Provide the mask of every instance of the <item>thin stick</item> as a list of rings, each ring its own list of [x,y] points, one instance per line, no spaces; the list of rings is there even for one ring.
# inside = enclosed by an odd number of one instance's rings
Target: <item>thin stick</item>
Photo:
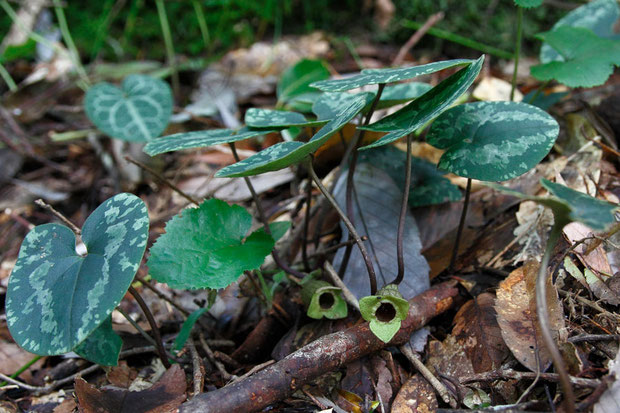
[[[304,271],[309,272],[310,268],[307,251],[308,243],[309,224],[311,216],[312,190],[312,183],[309,179],[306,191],[306,207],[304,221],[304,225],[302,243],[302,258],[304,266]]]
[[[193,396],[194,396],[202,392],[204,381],[204,368],[203,366],[195,345],[191,337],[187,340],[187,346],[190,352],[191,357],[192,361],[193,377]]]
[[[81,235],[81,229],[79,228],[72,222],[61,213],[54,208],[50,205],[46,203],[41,199],[34,200],[35,204],[36,204],[49,211],[55,216],[68,226],[70,227],[73,232],[77,235]]]
[[[530,372],[525,372],[508,369],[507,370],[491,371],[483,373],[475,374],[461,378],[460,381],[463,384],[474,382],[487,381],[493,381],[501,379],[515,379],[519,380],[524,379],[535,379],[538,373]],[[575,385],[586,388],[596,388],[600,382],[600,380],[581,378],[570,376],[570,382]],[[540,373],[540,378],[547,381],[556,382],[561,381],[560,375],[556,373]]]
[[[584,334],[568,338],[567,341],[571,343],[587,342],[592,341],[620,341],[620,335],[616,334],[609,335],[607,334]]]
[[[154,176],[171,189],[190,202],[196,205],[200,205],[200,202],[186,193],[180,189],[166,178],[145,164],[127,155],[123,158],[127,161],[136,165],[142,169],[148,172]]]
[[[44,356],[37,355],[25,364],[12,374],[8,377],[10,377],[15,379],[16,378],[25,371],[31,366],[43,357]],[[0,387],[7,385],[7,382],[2,382],[1,384],[0,382]]]
[[[180,91],[180,85],[173,42],[165,7],[163,0],[155,0],[156,5],[162,31],[168,63],[171,69],[173,90],[176,97],[179,97]]]
[[[312,159],[308,158],[306,162],[308,169],[312,179],[343,221],[351,236],[355,241],[359,248],[366,265],[370,282],[371,295],[376,295],[377,287],[375,271],[367,251],[360,237],[355,228],[349,219],[339,206],[337,202],[321,182],[313,168],[312,163]]]
[[[457,258],[460,241],[465,223],[469,202],[470,198],[471,188],[472,179],[468,177],[464,203],[457,233],[450,263],[447,271],[452,272]]]
[[[275,363],[277,361],[273,360],[269,360],[269,361],[262,363],[251,368],[249,371],[233,380],[234,381],[228,384],[234,384],[234,383],[246,378],[259,371]]]
[[[422,362],[417,354],[412,351],[409,342],[399,347],[401,351],[412,364],[416,370],[422,374],[422,375],[437,392],[445,403],[449,404],[452,408],[456,408],[457,406],[456,400],[452,397],[444,384],[436,378],[433,374]]]
[[[397,256],[398,270],[396,278],[392,283],[398,285],[403,281],[405,268],[404,261],[403,243],[405,223],[406,221],[409,192],[411,183],[411,170],[412,156],[411,152],[412,140],[412,134],[407,134],[407,144],[405,184],[402,201],[398,225],[397,238]]]
[[[514,67],[512,80],[511,84],[510,101],[513,101],[516,88],[518,69],[518,64],[520,55],[522,38],[522,28],[523,12],[523,8],[517,5],[517,30],[515,47],[514,58]]]
[[[158,354],[165,368],[169,368],[171,365],[166,354],[162,339],[157,325],[153,316],[150,310],[142,298],[140,294],[136,291],[134,287],[130,285],[128,290],[132,296],[133,296],[145,315],[153,333],[157,348]]]
[[[564,394],[564,405],[569,413],[575,413],[575,399],[570,378],[568,374],[563,360],[552,335],[549,320],[549,316],[546,291],[546,283],[550,275],[547,274],[547,267],[554,248],[562,233],[562,226],[558,224],[556,217],[556,222],[552,228],[540,266],[536,282],[536,304],[538,315],[538,319],[543,340],[552,359],[560,381]]]
[[[18,88],[17,85],[6,68],[0,63],[0,76],[4,81],[11,92],[15,92]]]
[[[329,261],[325,261],[324,267],[327,274],[335,286],[339,287],[342,291],[343,295],[345,301],[353,307],[359,312],[360,310],[359,302],[355,296],[344,283],[338,275],[333,267]]]
[[[236,377],[227,372],[225,367],[215,356],[206,339],[205,338],[203,333],[199,333],[199,340],[209,359],[216,367],[220,373],[224,381],[228,382]]]
[[[393,66],[397,66],[401,65],[403,61],[409,50],[411,50],[422,38],[428,31],[429,29],[444,18],[444,12],[439,12],[430,16],[422,26],[414,32],[412,36],[408,40],[401,48],[391,64]]]
[[[346,246],[355,244],[355,240],[351,239],[339,243],[312,254],[311,253],[308,257],[309,259],[313,259],[319,257],[324,256],[341,248],[346,247]],[[367,235],[362,235],[364,236],[361,236],[362,241],[367,241],[368,239]]]

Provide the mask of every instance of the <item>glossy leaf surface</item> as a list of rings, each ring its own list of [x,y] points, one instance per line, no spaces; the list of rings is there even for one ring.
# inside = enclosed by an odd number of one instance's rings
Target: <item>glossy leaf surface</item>
[[[251,108],[247,110],[245,117],[245,122],[248,127],[255,128],[289,128],[295,126],[314,126],[321,125],[327,121],[309,121],[301,114],[295,112],[275,110],[265,109]]]

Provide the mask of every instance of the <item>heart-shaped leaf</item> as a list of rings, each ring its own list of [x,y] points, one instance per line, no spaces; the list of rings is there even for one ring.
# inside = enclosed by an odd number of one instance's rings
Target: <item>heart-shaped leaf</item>
[[[476,102],[457,106],[446,111],[434,121],[427,136],[427,142],[437,148],[446,150],[437,167],[464,177],[488,181],[504,181],[518,176],[530,170],[546,156],[552,147],[559,133],[559,127],[554,118],[544,111],[534,106],[517,102]]]
[[[413,132],[440,114],[456,101],[472,84],[480,72],[484,59],[484,55],[466,67],[452,75],[417,99],[398,111],[362,129],[389,133],[377,141],[361,149],[367,149],[390,143]]]
[[[296,126],[300,127],[311,126],[316,126],[324,124],[327,121],[309,121],[302,115],[295,112],[275,110],[254,108],[250,108],[246,113],[245,118],[245,122],[248,127],[255,128],[280,128],[284,129]]]
[[[614,66],[620,65],[620,40],[613,40],[600,37],[589,29],[580,27],[562,26],[552,31],[537,35],[554,49],[563,57],[564,61],[554,61],[531,67],[531,74],[539,80],[545,81],[554,79],[570,87],[591,87],[600,85],[606,82],[609,77],[613,72]]]
[[[325,92],[341,92],[357,88],[368,85],[397,82],[413,78],[418,76],[430,74],[447,68],[464,65],[471,64],[473,60],[463,59],[456,59],[447,61],[435,62],[424,65],[402,68],[378,69],[365,69],[359,74],[341,79],[329,80],[324,80],[312,83],[310,86],[317,88]]]
[[[335,92],[333,93],[323,93],[312,106],[312,112],[317,115],[318,120],[330,120],[336,118],[341,112],[343,107],[349,106],[353,100],[357,99],[362,95],[366,101],[366,105],[368,105],[373,101],[375,94],[367,92],[358,94],[342,92]]]
[[[308,85],[314,82],[329,78],[330,72],[322,61],[308,59],[304,59],[288,69],[283,73],[277,86],[277,95],[279,103],[286,103],[295,97],[311,92],[316,91]]]
[[[259,268],[276,243],[262,228],[248,235],[252,222],[252,217],[245,209],[237,205],[230,206],[225,202],[215,199],[204,201],[198,208],[185,209],[181,214],[174,217],[165,225],[166,233],[160,236],[150,250],[151,255],[148,261],[150,273],[157,281],[166,283],[175,288],[189,289],[204,288],[224,288],[236,280],[244,271]]]
[[[97,364],[107,366],[117,365],[119,356],[122,346],[122,339],[113,331],[112,327],[111,316],[110,316],[81,343],[74,350],[75,353],[88,360]]]
[[[194,148],[199,148],[245,140],[254,137],[278,131],[276,130],[250,130],[243,128],[238,131],[227,129],[219,129],[181,133],[165,136],[147,143],[144,148],[144,152],[151,156],[154,156],[162,153]]]
[[[597,36],[608,38],[616,38],[617,34],[615,33],[614,26],[620,17],[620,7],[616,0],[594,0],[579,7],[573,10],[561,19],[556,22],[552,29],[555,30],[561,26],[580,27],[586,28],[592,30]],[[540,53],[540,60],[543,64],[558,60],[563,61],[562,56],[547,43],[543,43]]]
[[[7,322],[12,336],[19,345],[32,353],[44,355],[62,354],[72,350],[89,336],[110,314],[119,303],[127,290],[140,264],[147,242],[149,222],[146,206],[140,198],[123,192],[107,200],[94,211],[85,222],[82,229],[82,239],[87,249],[87,255],[83,257],[76,252],[76,240],[72,231],[64,225],[48,224],[37,226],[28,233],[20,249],[17,262],[9,280],[6,307]]]
[[[92,87],[87,91],[85,99],[85,111],[90,120],[102,131],[112,137],[132,142],[142,142],[149,141],[160,135],[168,124],[172,111],[172,96],[170,88],[166,82],[146,75],[133,74],[124,79],[120,88],[108,83],[101,83]]]
[[[352,99],[349,105],[343,108],[336,118],[331,120],[317,132],[311,140],[305,144],[301,142],[282,142],[274,145],[246,159],[224,168],[215,173],[217,177],[233,177],[248,176],[281,169],[300,162],[316,150],[322,145],[335,133],[355,117],[366,106],[366,98],[363,94]]]

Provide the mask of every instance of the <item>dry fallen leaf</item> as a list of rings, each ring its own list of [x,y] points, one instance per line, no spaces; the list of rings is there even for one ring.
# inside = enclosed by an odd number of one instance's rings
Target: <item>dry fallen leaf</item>
[[[407,380],[398,393],[392,405],[391,413],[433,412],[437,410],[438,404],[434,390],[430,384],[421,376],[416,374]]]
[[[618,379],[620,376],[620,350],[617,356],[609,365],[609,375],[615,375],[615,379],[608,389],[603,393],[599,400],[594,406],[593,413],[614,413],[620,411],[620,380]]]

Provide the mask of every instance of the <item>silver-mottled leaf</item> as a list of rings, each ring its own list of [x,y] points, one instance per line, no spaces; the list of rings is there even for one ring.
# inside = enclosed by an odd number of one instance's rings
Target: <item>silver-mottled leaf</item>
[[[82,342],[73,351],[87,360],[100,365],[111,366],[117,365],[119,356],[122,346],[122,339],[113,331],[112,327],[111,316],[110,316]]]
[[[370,104],[374,98],[375,94],[367,92],[356,94],[344,92],[331,92],[327,93],[323,93],[315,102],[312,107],[312,112],[317,115],[317,118],[321,120],[330,120],[339,115],[343,107],[350,105],[353,99],[357,99],[359,96],[363,96],[366,101],[366,105]]]
[[[245,117],[245,122],[248,127],[255,128],[288,128],[296,126],[300,127],[307,126],[316,126],[324,124],[327,121],[308,121],[302,114],[294,112],[268,109],[251,108],[247,110]]]

